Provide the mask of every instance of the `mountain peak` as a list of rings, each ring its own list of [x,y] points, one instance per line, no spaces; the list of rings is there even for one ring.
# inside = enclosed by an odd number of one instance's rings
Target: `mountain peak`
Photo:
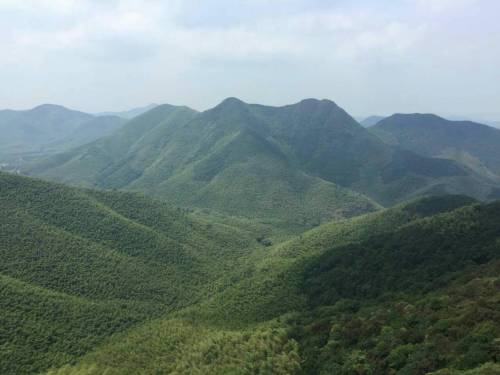
[[[66,107],[59,105],[47,103],[36,106],[31,110],[36,111],[56,111],[54,110],[63,111],[68,111],[68,109]]]
[[[310,104],[308,105],[314,104],[319,105],[317,104],[322,104],[333,105],[337,106],[337,105],[334,101],[327,99],[308,98],[305,98],[298,103],[301,104]]]
[[[246,105],[246,103],[239,99],[235,97],[229,97],[225,99],[218,105],[215,107],[220,107],[225,106],[223,107],[233,106],[237,106]]]
[[[223,100],[223,101],[213,108],[207,111],[207,113],[218,115],[224,113],[226,114],[231,112],[236,113],[240,113],[244,112],[248,105],[246,103],[235,97],[229,97]]]
[[[317,113],[330,114],[344,112],[341,107],[340,107],[334,102],[328,99],[324,99],[306,98],[295,104],[290,107],[295,107],[295,109],[303,113],[310,113],[308,114]]]

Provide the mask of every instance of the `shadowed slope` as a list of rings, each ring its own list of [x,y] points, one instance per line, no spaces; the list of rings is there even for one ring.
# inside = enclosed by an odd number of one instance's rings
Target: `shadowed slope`
[[[417,153],[426,156],[452,159],[473,169],[478,173],[497,180],[500,173],[500,130],[484,125],[467,121],[449,121],[434,115],[426,114],[396,114],[381,121],[370,130],[386,142]]]

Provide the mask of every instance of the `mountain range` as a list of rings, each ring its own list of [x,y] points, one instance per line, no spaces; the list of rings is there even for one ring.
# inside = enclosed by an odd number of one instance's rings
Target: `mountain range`
[[[17,173],[0,172],[0,374],[90,375],[155,374],[301,374],[490,375],[500,373],[500,202],[500,130],[474,122],[446,120],[431,114],[394,114],[365,128],[333,101],[310,99],[275,108],[230,98],[202,113],[184,106],[158,105],[128,120],[115,116],[95,116],[47,104],[28,111],[1,111],[2,157]]]
[[[187,207],[201,208],[244,217],[287,221],[306,226],[315,225],[333,218],[348,217],[400,202],[419,195],[448,193],[467,194],[479,199],[493,199],[500,194],[493,179],[469,165],[450,159],[426,155],[388,143],[361,126],[333,101],[308,99],[292,105],[274,107],[245,103],[235,98],[228,98],[216,107],[201,113],[186,107],[161,105],[135,118],[109,136],[34,163],[23,170],[27,174],[89,187],[137,191]]]

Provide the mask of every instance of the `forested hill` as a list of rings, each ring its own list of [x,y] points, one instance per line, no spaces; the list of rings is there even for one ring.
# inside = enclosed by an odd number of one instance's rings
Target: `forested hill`
[[[210,374],[233,373],[320,374],[477,374],[486,375],[498,373],[500,327],[499,300],[500,214],[499,203],[481,205],[466,197],[451,196],[424,199],[383,211],[344,221],[330,223],[276,246],[253,251],[247,258],[246,266],[227,276],[233,279],[233,285],[194,305],[116,336],[77,363],[52,370],[50,374],[76,374],[191,373]]]
[[[495,199],[496,183],[463,164],[450,160],[425,156],[387,144],[364,128],[334,102],[326,100],[307,99],[291,105],[276,107],[245,103],[235,98],[228,98],[212,109],[199,113],[185,107],[159,106],[134,119],[111,136],[38,162],[23,170],[29,174],[81,185],[137,191],[187,207],[203,208],[243,217],[269,221],[289,221],[307,228],[332,219],[353,216],[376,209],[378,205],[388,206],[416,196],[449,193],[470,195],[482,199]]]
[[[270,119],[264,121],[251,112],[252,107],[235,99],[228,99],[213,109],[202,113],[198,113],[186,107],[160,106],[134,119],[113,135],[69,152],[52,157],[36,164],[27,170],[28,173],[72,183],[105,188],[115,188],[139,191],[184,206],[206,208],[232,215],[275,221],[291,221],[293,225],[313,226],[333,218],[348,217],[377,209],[378,205],[365,196],[303,171],[268,134]],[[317,121],[321,124],[329,118],[330,109],[324,108]],[[347,128],[356,122],[343,113],[341,118],[349,121]],[[282,136],[284,129],[278,130],[278,136]],[[300,123],[296,125],[299,133]]]

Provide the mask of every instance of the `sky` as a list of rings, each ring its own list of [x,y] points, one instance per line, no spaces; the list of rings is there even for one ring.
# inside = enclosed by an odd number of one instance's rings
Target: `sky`
[[[354,115],[391,114],[397,112],[431,112],[445,115],[495,117],[500,119],[500,0],[152,0],[0,0],[0,108],[26,109],[44,103],[54,103],[90,112],[127,109],[155,102],[187,105],[200,110],[212,107],[226,97],[235,96],[247,102],[275,105],[289,104],[310,97],[331,99]]]

